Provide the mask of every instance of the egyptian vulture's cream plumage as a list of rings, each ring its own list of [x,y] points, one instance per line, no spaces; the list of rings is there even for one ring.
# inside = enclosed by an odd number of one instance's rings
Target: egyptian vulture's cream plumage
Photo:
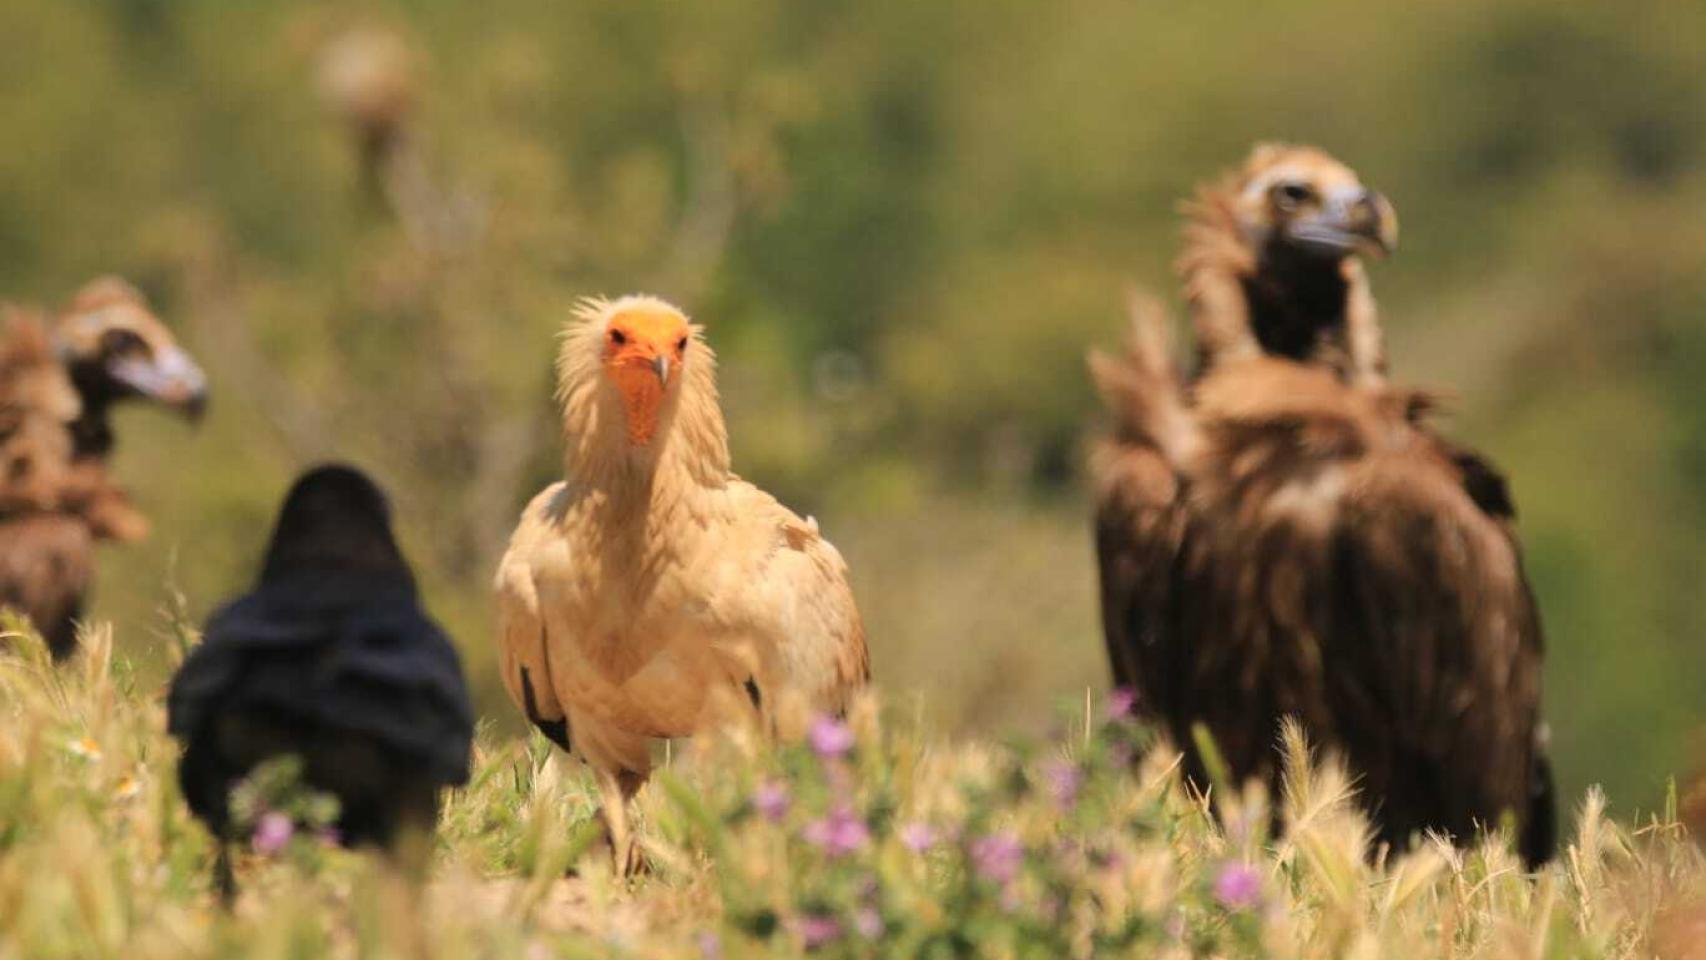
[[[732,473],[715,383],[715,359],[700,329],[669,303],[645,297],[585,301],[563,337],[557,370],[565,439],[564,480],[547,487],[527,506],[497,574],[502,672],[512,699],[549,738],[584,758],[597,774],[619,868],[633,865],[623,805],[650,772],[650,740],[691,735],[726,718],[732,706],[768,715],[778,703],[794,699],[814,710],[840,712],[869,677],[865,640],[842,558],[810,519],[800,519],[770,496]]]

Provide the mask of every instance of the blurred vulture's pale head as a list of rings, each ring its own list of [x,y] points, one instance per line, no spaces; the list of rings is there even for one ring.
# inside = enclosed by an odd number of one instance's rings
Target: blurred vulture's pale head
[[[143,399],[158,403],[194,419],[202,415],[207,399],[206,375],[151,310],[140,293],[124,281],[109,276],[87,284],[60,317],[55,333],[58,349],[86,404],[98,409],[116,401]]]
[[[1235,214],[1252,246],[1259,250],[1282,250],[1333,262],[1352,255],[1385,256],[1397,247],[1398,225],[1395,210],[1383,195],[1364,186],[1354,171],[1320,150],[1310,147],[1264,144],[1255,149],[1244,167],[1236,193]]]

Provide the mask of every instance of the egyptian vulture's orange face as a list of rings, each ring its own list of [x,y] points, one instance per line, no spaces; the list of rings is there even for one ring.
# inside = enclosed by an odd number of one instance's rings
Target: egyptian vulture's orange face
[[[1363,186],[1354,171],[1314,148],[1265,146],[1257,149],[1246,169],[1243,186],[1238,198],[1239,220],[1258,243],[1276,242],[1307,255],[1335,261],[1354,254],[1382,256],[1395,250],[1398,228],[1395,210],[1384,196]]]
[[[656,432],[661,412],[672,391],[677,390],[683,365],[688,362],[693,337],[689,321],[679,313],[663,307],[646,306],[625,310],[609,319],[605,333],[603,360],[605,371],[621,396],[627,420],[627,434],[631,443],[640,446],[649,444]]]

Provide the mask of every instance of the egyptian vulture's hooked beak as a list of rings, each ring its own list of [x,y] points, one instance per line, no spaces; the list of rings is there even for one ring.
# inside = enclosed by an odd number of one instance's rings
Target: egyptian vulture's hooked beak
[[[667,386],[670,374],[670,361],[667,355],[660,353],[651,360],[651,367],[656,374],[661,385]]]
[[[108,373],[117,381],[140,395],[177,410],[192,421],[199,421],[205,412],[208,396],[206,376],[185,351],[176,346],[159,351],[153,357],[127,356],[116,359],[108,364]]]
[[[1398,225],[1395,210],[1389,201],[1378,192],[1359,187],[1345,187],[1328,193],[1317,216],[1293,222],[1288,232],[1292,240],[1305,248],[1327,256],[1340,257],[1355,253],[1375,257],[1384,257],[1395,251],[1398,237]]]

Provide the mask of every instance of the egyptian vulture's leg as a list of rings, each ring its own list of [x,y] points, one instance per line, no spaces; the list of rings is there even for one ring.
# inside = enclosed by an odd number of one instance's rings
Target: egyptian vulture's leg
[[[649,739],[603,725],[589,717],[571,711],[571,727],[577,732],[576,747],[595,774],[601,801],[601,814],[611,847],[615,870],[621,876],[633,875],[643,868],[643,858],[633,835],[628,804],[647,779],[651,767]]]
[[[601,815],[604,821],[612,851],[613,867],[619,876],[630,876],[640,873],[644,867],[643,857],[633,836],[628,814],[628,804],[644,781],[644,776],[627,770],[609,770],[600,768],[595,772],[601,799]]]

